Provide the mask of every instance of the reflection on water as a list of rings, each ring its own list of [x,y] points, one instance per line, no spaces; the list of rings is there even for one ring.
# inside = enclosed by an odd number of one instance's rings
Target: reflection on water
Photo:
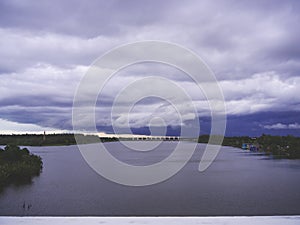
[[[249,152],[224,146],[215,161],[205,172],[198,172],[199,161],[204,150],[204,145],[199,144],[195,153],[187,165],[177,175],[162,183],[145,187],[129,187],[116,184],[109,181],[96,174],[85,162],[76,146],[52,147],[29,147],[30,151],[43,157],[44,169],[40,176],[35,178],[31,185],[15,186],[7,188],[0,195],[0,215],[283,215],[300,214],[300,183],[299,179],[300,171],[300,161],[283,159],[279,160],[264,160],[271,158],[264,155],[254,155]],[[162,160],[172,152],[176,142],[163,142],[155,151],[143,152],[131,151],[117,142],[115,143],[104,143],[115,157],[125,162],[136,165],[148,165]],[[186,143],[187,149],[190,143]]]

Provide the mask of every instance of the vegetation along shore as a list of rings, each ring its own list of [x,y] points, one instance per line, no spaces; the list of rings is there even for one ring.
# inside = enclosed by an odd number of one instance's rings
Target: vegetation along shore
[[[253,146],[254,151],[259,151],[271,155],[275,158],[283,158],[296,159],[300,159],[300,137],[296,137],[291,135],[283,136],[278,136],[266,135],[264,134],[259,137],[240,136],[232,137],[224,137],[222,146],[230,146],[234,147],[241,148],[246,145]],[[198,139],[198,143],[208,143],[209,135],[201,135]]]
[[[41,134],[36,134],[4,135],[0,135],[0,145],[5,145],[10,144],[22,146],[62,146],[67,145],[84,144],[95,143],[101,141],[101,142],[116,141],[119,139],[115,138],[107,138],[103,137],[99,138],[98,136],[94,135],[92,135],[76,134],[76,140],[74,134],[70,133],[67,133],[63,134],[49,134],[45,135]]]
[[[10,184],[14,184],[16,185],[31,182],[32,178],[39,175],[42,170],[43,166],[41,157],[35,155],[30,153],[27,148],[21,148],[15,145],[7,145],[4,149],[0,149],[0,191],[2,191],[4,187]]]

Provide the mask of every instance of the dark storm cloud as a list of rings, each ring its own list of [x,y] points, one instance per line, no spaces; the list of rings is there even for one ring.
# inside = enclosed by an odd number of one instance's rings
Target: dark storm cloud
[[[150,24],[155,21],[159,21],[163,14],[163,9],[165,9],[167,4],[163,2],[154,5],[150,0],[142,1],[99,1],[93,0],[84,2],[79,0],[71,1],[62,1],[58,0],[52,1],[15,1],[5,0],[0,2],[0,26],[7,28],[16,28],[32,30],[40,32],[55,32],[84,37],[93,37],[101,35],[119,35],[123,30],[122,25],[134,27],[142,26],[145,24]]]
[[[5,71],[11,71],[13,67],[26,66],[31,66],[35,63],[42,62],[62,66],[78,64],[87,65],[104,52],[117,45],[132,41],[148,39],[158,39],[182,44],[200,54],[209,64],[217,74],[219,79],[240,78],[264,71],[277,70],[286,76],[296,76],[299,72],[299,37],[297,28],[299,19],[299,1],[219,1],[215,2],[207,1],[159,1],[72,1],[71,5],[69,1],[40,1],[36,2],[24,1],[1,1],[0,26],[7,29],[11,29],[12,34],[16,34],[19,38],[9,35],[6,39],[12,39],[11,48],[9,43],[1,47],[6,54],[2,53],[0,68]],[[21,50],[16,51],[13,47],[17,47]],[[6,34],[1,34],[4,38]]]
[[[32,107],[27,107],[25,111],[23,107],[15,107],[11,108],[1,108],[1,118],[9,121],[13,121],[22,124],[35,124],[44,127],[49,127],[53,128],[60,129],[72,130],[72,125],[71,120],[72,112],[68,107],[68,109],[56,107],[38,107],[40,108]],[[5,126],[0,129],[5,130]]]
[[[240,78],[264,71],[278,71],[284,76],[299,76],[299,53],[298,49],[299,35],[298,27],[300,6],[299,1],[219,1],[217,5],[212,3],[207,5],[207,12],[199,15],[196,19],[184,20],[185,27],[182,29],[191,32],[191,39],[196,44],[195,49],[199,49],[199,53],[207,60],[217,74],[220,79]],[[192,29],[195,27],[199,27],[199,29]]]
[[[67,108],[71,108],[72,106],[72,99],[70,98],[62,98],[64,97],[59,98],[50,96],[32,95],[28,95],[26,96],[22,96],[5,98],[0,100],[0,107],[10,106],[12,105],[16,105],[20,107],[34,107],[38,106],[42,107],[49,106],[53,106]]]
[[[32,1],[2,0],[0,4],[0,107],[0,118],[23,123],[29,123],[58,128],[71,129],[71,118],[72,102],[76,87],[92,61],[112,48],[121,44],[148,39],[154,39],[178,43],[190,49],[202,57],[216,74],[224,91],[229,119],[229,129],[234,131],[230,134],[237,134],[235,124],[241,121],[240,129],[246,132],[249,127],[256,129],[253,133],[265,130],[269,132],[288,132],[288,130],[265,129],[281,124],[286,125],[300,123],[295,116],[299,111],[300,101],[299,93],[300,57],[299,37],[300,1],[264,1],[239,1],[235,0],[221,1],[140,1],[136,0],[122,1]],[[206,112],[203,95],[195,90],[191,80],[182,76],[174,70],[148,64],[135,67],[124,72],[108,86],[102,96],[99,120],[104,130],[109,130],[108,115],[114,97],[124,86],[146,75],[157,75],[160,71],[166,77],[175,81],[189,93],[198,105],[199,113]],[[134,116],[142,121],[136,123],[135,132],[147,131],[144,122],[145,113],[141,110]],[[163,112],[169,109],[149,99],[142,103],[145,110],[161,106]],[[272,121],[268,121],[265,112],[273,112]],[[282,115],[293,115],[288,122]],[[204,129],[209,130],[204,121]],[[166,112],[164,117],[170,117]],[[174,127],[179,124],[170,124]],[[294,129],[294,133],[300,130]]]
[[[289,128],[287,127],[284,129],[268,129],[268,125],[278,124],[278,121],[282,121],[279,123],[288,124],[299,124],[300,122],[299,112],[295,111],[290,111],[288,112],[284,111],[278,112],[271,111],[267,112],[261,112],[248,115],[238,116],[229,116],[227,126],[228,126],[226,134],[232,136],[248,135],[255,136],[259,136],[263,134],[263,133],[267,134],[278,135],[286,135],[288,134],[293,135],[300,136],[300,129]]]

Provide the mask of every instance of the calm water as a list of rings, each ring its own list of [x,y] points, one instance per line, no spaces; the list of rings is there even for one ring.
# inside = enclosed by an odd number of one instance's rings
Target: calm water
[[[229,147],[223,147],[215,162],[203,173],[198,172],[198,165],[205,146],[200,143],[190,162],[176,175],[163,183],[145,187],[129,187],[116,184],[106,180],[94,172],[85,162],[76,146],[54,147],[29,147],[30,151],[41,156],[44,163],[44,168],[42,174],[34,179],[32,184],[17,187],[11,186],[0,194],[0,215],[201,215],[285,215],[300,214],[300,160],[273,160],[265,156]],[[149,164],[161,160],[168,155],[176,144],[175,142],[165,142],[156,150],[149,152],[140,152],[130,151],[117,143],[105,143],[115,156],[124,161],[133,164]],[[29,209],[22,208],[24,203],[32,205]],[[187,149],[191,143],[186,143]]]

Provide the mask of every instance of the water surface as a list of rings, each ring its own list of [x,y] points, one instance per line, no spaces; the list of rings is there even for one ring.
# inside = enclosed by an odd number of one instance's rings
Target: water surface
[[[214,163],[204,172],[198,172],[199,161],[203,153],[205,145],[199,144],[194,155],[187,165],[176,175],[164,182],[146,187],[129,187],[113,183],[100,176],[91,169],[84,160],[76,146],[44,147],[29,147],[30,151],[42,157],[44,165],[43,171],[39,177],[34,178],[32,184],[17,187],[11,186],[5,189],[0,195],[0,215],[25,215],[72,216],[95,215],[102,216],[159,215],[192,215],[196,216],[219,215],[300,215],[300,160],[273,160],[266,156],[259,154],[255,154],[231,147],[223,147]],[[148,152],[142,152],[130,151],[117,142],[104,144],[111,150],[113,155],[125,162],[137,165],[147,165],[161,160],[171,153],[177,142],[163,142],[158,149]],[[191,145],[187,141],[186,148]],[[22,207],[25,201],[26,209]]]

